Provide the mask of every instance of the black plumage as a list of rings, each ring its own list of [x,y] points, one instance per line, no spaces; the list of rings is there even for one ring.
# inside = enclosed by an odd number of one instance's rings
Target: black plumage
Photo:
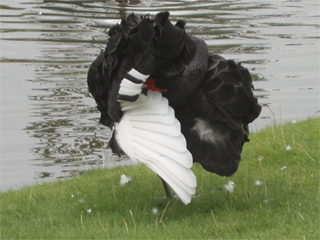
[[[181,130],[187,141],[187,147],[193,157],[194,162],[198,162],[207,170],[223,176],[229,176],[236,172],[241,158],[241,154],[244,143],[248,141],[249,137],[248,125],[260,115],[261,107],[253,94],[253,87],[251,75],[247,69],[232,60],[227,60],[216,54],[210,54],[204,41],[189,34],[185,30],[185,22],[181,20],[174,25],[169,19],[169,12],[160,12],[152,19],[148,15],[141,18],[131,14],[119,24],[112,27],[109,32],[110,39],[105,51],[91,64],[88,74],[88,86],[96,102],[101,115],[100,122],[111,128],[121,119],[122,113],[118,100],[127,96],[119,96],[119,87],[122,80],[129,72],[133,68],[153,79],[156,88],[162,90],[163,96],[167,98],[170,106],[174,109],[176,117],[181,124]],[[110,142],[111,149],[119,155],[124,154],[113,136]],[[135,101],[138,96],[130,96],[126,101]],[[132,81],[139,81],[139,79],[132,79]]]

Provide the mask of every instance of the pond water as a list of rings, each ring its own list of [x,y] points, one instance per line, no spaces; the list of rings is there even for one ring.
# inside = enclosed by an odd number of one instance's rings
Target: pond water
[[[319,114],[319,0],[264,0],[260,1],[246,0],[214,1],[177,0],[169,1],[156,0],[136,1],[129,3],[121,3],[109,0],[100,1],[60,0],[1,0],[1,15],[1,190],[14,189],[27,184],[76,176],[89,169],[97,167],[109,167],[132,163],[127,159],[118,159],[106,148],[110,130],[98,124],[99,114],[95,107],[95,102],[88,93],[86,82],[86,74],[90,64],[104,47],[107,41],[106,29],[131,12],[141,15],[149,13],[153,15],[159,11],[170,11],[173,21],[183,18],[187,20],[187,31],[207,41],[211,51],[242,62],[252,72],[255,83],[255,93],[263,107],[262,115],[250,126],[254,132],[270,124],[303,119]]]

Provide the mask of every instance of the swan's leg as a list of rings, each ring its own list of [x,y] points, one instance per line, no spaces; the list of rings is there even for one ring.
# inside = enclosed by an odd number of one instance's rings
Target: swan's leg
[[[171,192],[170,187],[166,181],[164,180],[158,175],[164,187],[165,192],[167,197],[168,197],[172,198],[173,196],[173,194]]]

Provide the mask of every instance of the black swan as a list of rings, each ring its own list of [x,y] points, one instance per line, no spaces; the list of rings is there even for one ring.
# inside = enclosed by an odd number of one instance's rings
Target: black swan
[[[104,52],[99,55],[91,65],[88,74],[88,82],[89,90],[97,103],[97,107],[101,113],[100,123],[114,130],[109,145],[114,153],[119,155],[127,154],[132,160],[144,163],[159,175],[165,187],[166,194],[170,195],[168,184],[185,204],[189,203],[196,187],[196,178],[191,169],[194,161],[200,164],[207,170],[222,176],[230,176],[237,171],[244,143],[248,141],[249,132],[248,125],[260,115],[261,107],[253,94],[253,86],[251,76],[248,70],[232,60],[227,60],[219,55],[209,53],[207,45],[204,41],[189,34],[185,30],[185,21],[179,20],[174,26],[169,19],[169,12],[159,12],[153,19],[148,15],[139,18],[132,13],[118,24],[110,28],[109,33],[110,38]]]

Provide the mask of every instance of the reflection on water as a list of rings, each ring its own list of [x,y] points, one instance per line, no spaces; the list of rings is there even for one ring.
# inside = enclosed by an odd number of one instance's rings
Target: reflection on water
[[[206,40],[211,51],[242,62],[252,72],[256,87],[255,91],[264,107],[261,117],[253,126],[253,130],[260,129],[273,121],[300,119],[313,115],[318,111],[319,78],[319,1],[280,0],[266,1],[240,0],[226,1],[157,1],[153,0],[139,1],[88,1],[66,0],[57,1],[49,0],[18,1],[2,0],[1,5],[1,165],[1,189],[5,189],[40,179],[54,179],[75,176],[88,169],[101,166],[113,166],[132,163],[127,159],[117,159],[107,148],[109,130],[98,124],[99,114],[95,107],[95,102],[87,92],[86,74],[90,64],[107,42],[106,29],[133,11],[138,15],[151,14],[165,10],[170,11],[173,21],[183,18],[187,20],[187,31]]]

